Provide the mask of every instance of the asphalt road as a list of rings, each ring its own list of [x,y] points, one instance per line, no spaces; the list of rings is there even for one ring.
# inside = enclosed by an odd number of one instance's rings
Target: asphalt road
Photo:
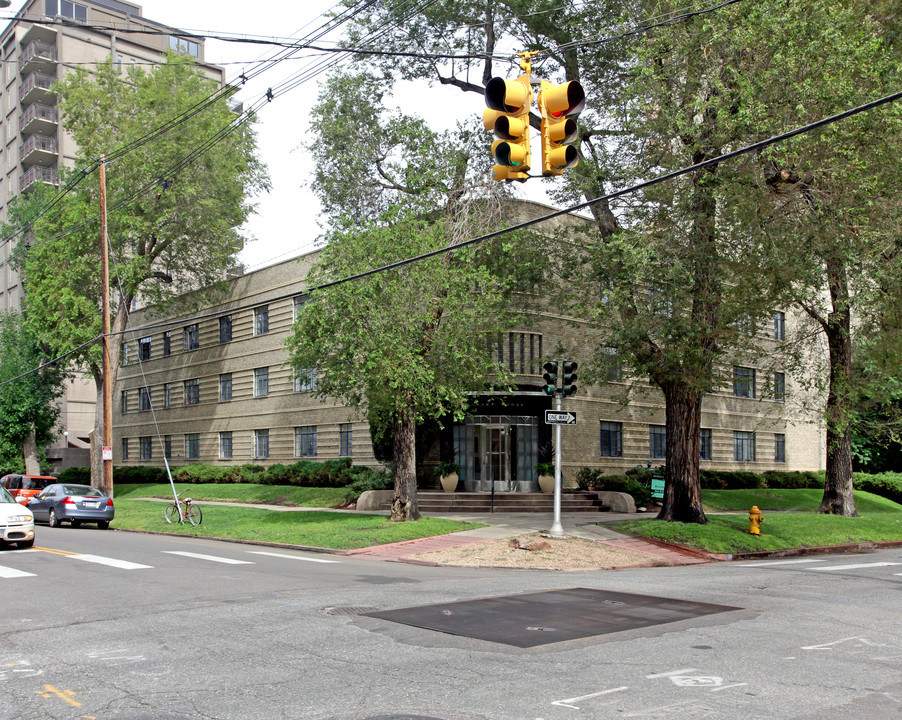
[[[787,560],[577,573],[437,568],[228,543],[97,530],[40,527],[33,551],[0,550],[0,718],[132,720],[309,718],[315,720],[578,720],[608,718],[902,718],[902,550]],[[571,588],[586,588],[737,607],[717,614],[524,649],[405,625],[359,613]],[[603,602],[593,612],[610,612]]]

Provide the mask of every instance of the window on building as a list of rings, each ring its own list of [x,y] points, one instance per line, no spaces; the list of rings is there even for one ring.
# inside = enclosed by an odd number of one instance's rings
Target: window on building
[[[45,0],[45,15],[50,16],[60,16],[86,22],[87,20],[87,6],[67,0]]]
[[[317,426],[302,426],[300,427],[295,427],[295,444],[294,453],[295,457],[317,457]]]
[[[254,335],[263,335],[269,333],[269,320],[268,305],[259,307],[254,309]]]
[[[219,401],[228,401],[232,400],[232,373],[227,373],[225,374],[220,374],[219,379]]]
[[[600,421],[600,455],[603,457],[622,457],[623,451],[622,447],[623,443],[623,438],[622,423],[618,422],[614,422]]]
[[[152,438],[148,436],[143,436],[139,438],[140,458],[142,460],[152,460]]]
[[[733,444],[734,448],[733,459],[737,462],[753,462],[755,459],[755,433],[747,431],[734,431],[733,436]]]
[[[736,331],[747,336],[754,336],[756,332],[756,324],[754,318],[750,315],[745,314],[741,315],[733,321],[733,325]]]
[[[199,440],[199,434],[197,433],[185,434],[185,454],[187,459],[199,459],[200,455]]]
[[[121,414],[127,414],[128,410],[128,394],[127,390],[122,390],[121,393],[120,408],[121,406]]]
[[[199,404],[199,379],[192,379],[184,381],[184,390],[185,404],[190,405]]]
[[[169,38],[169,46],[171,50],[197,58],[199,57],[200,49],[199,43],[181,37],[171,36]]]
[[[651,458],[666,458],[666,427],[658,425],[649,425],[649,450]]]
[[[224,431],[219,433],[220,446],[219,449],[219,455],[220,459],[231,459],[233,456],[233,435],[231,431]]]
[[[602,346],[600,349],[599,357],[603,379],[608,382],[622,382],[623,371],[622,370],[622,363],[619,352],[616,348],[612,347]]]
[[[316,388],[317,372],[316,368],[302,368],[295,371],[294,392],[302,392],[311,391]]]
[[[193,324],[183,328],[183,345],[185,352],[199,348],[199,328],[198,324]]]
[[[219,318],[219,342],[222,343],[230,342],[232,339],[232,315],[228,315]]]
[[[712,429],[700,428],[699,447],[699,460],[712,460]]]
[[[741,366],[733,366],[733,393],[734,397],[751,398],[756,398],[755,377],[755,369]]]
[[[269,429],[264,430],[255,430],[254,437],[254,458],[269,458]]]
[[[122,450],[121,454],[122,456],[122,460],[129,460],[129,438],[122,438]]]
[[[307,296],[298,296],[294,298],[293,305],[293,320],[296,322],[303,308],[307,301]]]
[[[151,410],[151,389],[148,387],[142,387],[139,391],[139,409],[143,411]]]
[[[145,337],[140,339],[139,340],[139,358],[143,361],[150,360],[151,356],[151,337]]]
[[[352,456],[352,425],[349,423],[339,425],[339,456]]]
[[[785,341],[785,313],[777,311],[774,315],[774,339],[778,341]]]
[[[165,331],[163,335],[163,355],[168,357],[171,353],[171,345],[172,331]]]
[[[163,406],[166,408],[171,407],[172,403],[172,383],[165,383],[163,387],[164,396],[163,397]]]
[[[786,445],[785,434],[774,434],[774,461],[778,463],[786,463]]]
[[[121,344],[121,365],[126,367],[129,363],[129,345],[126,341]]]
[[[254,371],[254,397],[263,397],[269,395],[269,370],[268,366],[263,368],[256,368]]]
[[[774,385],[773,390],[774,396],[774,400],[778,402],[785,402],[785,374],[782,372],[774,372]]]
[[[533,375],[541,375],[542,343],[542,334],[527,332],[509,332],[506,338],[502,335],[498,335],[497,346],[497,356],[499,364],[506,366],[511,373]]]
[[[163,435],[163,446],[164,456],[167,460],[172,458],[172,435]]]

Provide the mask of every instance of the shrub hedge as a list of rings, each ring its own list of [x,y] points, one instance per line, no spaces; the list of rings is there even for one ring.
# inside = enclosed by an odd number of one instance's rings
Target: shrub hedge
[[[195,463],[172,468],[173,480],[182,483],[246,483],[308,487],[349,488],[360,486],[365,489],[384,489],[392,486],[391,476],[386,472],[360,466],[351,466],[350,457],[320,462],[305,460],[289,465],[276,464],[268,467],[250,464],[223,467],[202,463]],[[115,468],[114,481],[126,484],[153,483],[166,483],[168,479],[164,468],[141,466],[124,466]],[[75,467],[60,471],[58,478],[62,483],[90,484],[90,469],[86,467]]]
[[[855,489],[862,490],[876,494],[898,503],[902,504],[902,474],[898,473],[881,473],[877,474],[855,473],[853,475]]]

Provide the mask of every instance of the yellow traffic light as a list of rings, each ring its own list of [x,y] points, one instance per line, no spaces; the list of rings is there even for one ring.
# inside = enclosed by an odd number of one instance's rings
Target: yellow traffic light
[[[486,129],[492,130],[498,139],[492,144],[492,153],[495,163],[493,170],[495,180],[513,180],[526,181],[530,167],[529,122],[529,114],[532,101],[532,90],[529,80],[528,64],[525,75],[513,80],[496,77],[491,79],[485,88],[485,101],[488,108],[483,114],[483,122]]]
[[[564,169],[575,166],[578,161],[578,152],[575,145],[568,144],[577,138],[576,118],[585,106],[585,95],[581,84],[575,81],[570,81],[557,85],[542,80],[538,100],[539,108],[542,116],[541,127],[542,149],[542,171],[544,176],[557,176],[563,174]]]

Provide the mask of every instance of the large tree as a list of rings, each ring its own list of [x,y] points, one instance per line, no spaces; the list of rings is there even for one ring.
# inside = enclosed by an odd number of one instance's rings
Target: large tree
[[[74,170],[63,175],[63,182],[78,181],[80,172],[103,154],[116,158],[106,169],[106,192],[109,208],[108,231],[110,248],[112,332],[121,333],[126,327],[128,309],[135,300],[160,306],[197,288],[216,288],[244,243],[239,229],[253,209],[248,197],[267,186],[267,176],[255,156],[256,142],[252,122],[235,116],[224,95],[207,104],[219,88],[185,56],[169,55],[165,63],[149,71],[133,66],[124,72],[108,60],[91,73],[78,68],[56,85],[63,125],[80,147]],[[98,172],[80,179],[52,211],[41,216],[33,226],[33,239],[21,244],[17,257],[27,290],[25,305],[30,328],[58,354],[71,351],[101,333],[100,241]],[[76,353],[75,360],[92,374],[98,386],[98,401],[92,449],[92,483],[101,484],[102,389],[103,371],[99,346],[93,345]],[[120,342],[112,342],[112,381],[118,367]],[[182,117],[169,132],[152,135],[165,121]],[[26,195],[21,204],[38,204]],[[20,207],[21,217],[28,217],[27,208]]]
[[[514,251],[512,241],[481,248],[464,247],[388,271],[313,291],[289,339],[290,362],[298,373],[316,371],[316,392],[322,397],[340,398],[369,419],[376,440],[392,440],[395,489],[391,518],[397,521],[417,519],[415,430],[422,423],[462,418],[476,391],[486,388],[490,380],[503,385],[504,375],[488,348],[494,334],[511,326],[514,306],[508,302],[515,277],[527,275],[529,262],[511,262],[517,273],[499,271]],[[435,133],[423,121],[386,109],[384,85],[370,76],[338,73],[327,82],[312,113],[315,138],[309,149],[318,163],[313,185],[322,201],[330,226],[327,243],[308,281],[314,287],[445,248],[494,226],[501,221],[499,199],[478,191],[471,164],[472,133]]]
[[[58,401],[63,392],[65,376],[64,367],[57,364],[46,364],[50,358],[48,348],[41,346],[35,339],[19,313],[10,311],[0,315],[0,459],[14,466],[23,466],[28,474],[41,474],[40,459],[43,449],[52,441],[60,413]]]

